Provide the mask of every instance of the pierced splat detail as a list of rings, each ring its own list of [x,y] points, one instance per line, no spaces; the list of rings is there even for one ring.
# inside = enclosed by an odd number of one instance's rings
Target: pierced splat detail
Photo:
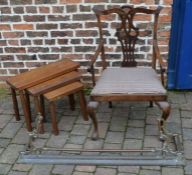
[[[137,64],[135,60],[134,53],[135,49],[135,45],[138,38],[139,32],[138,28],[136,28],[133,24],[133,20],[134,14],[130,13],[132,12],[132,8],[128,6],[128,7],[121,8],[123,9],[123,13],[119,13],[119,16],[121,20],[121,26],[117,29],[116,34],[115,34],[120,42],[122,49],[123,54],[123,58],[122,67],[135,67]]]

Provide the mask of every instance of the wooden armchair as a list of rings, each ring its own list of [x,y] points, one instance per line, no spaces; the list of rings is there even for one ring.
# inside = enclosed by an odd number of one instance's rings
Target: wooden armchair
[[[164,131],[163,129],[165,121],[168,117],[170,112],[170,106],[167,100],[167,92],[164,86],[164,80],[165,64],[160,56],[160,52],[158,47],[157,36],[158,18],[162,7],[158,7],[158,8],[154,10],[142,8],[135,8],[131,6],[122,6],[122,7],[105,10],[93,9],[97,18],[98,24],[99,34],[99,38],[100,36],[98,47],[94,55],[91,60],[88,70],[91,74],[94,87],[91,93],[91,100],[88,106],[88,109],[90,117],[93,121],[94,129],[93,138],[95,139],[99,136],[98,131],[98,125],[95,110],[100,102],[105,101],[109,102],[110,106],[112,106],[112,101],[149,101],[151,106],[155,102],[159,106],[162,111],[162,116],[159,122],[160,130],[160,135],[162,139]],[[110,14],[117,14],[120,20],[120,24],[116,31],[115,35],[119,42],[122,50],[122,60],[121,67],[107,67],[107,63],[105,49],[106,44],[104,36],[104,30],[102,26],[102,21],[103,17]],[[151,40],[153,45],[151,50],[153,50],[151,67],[145,67],[137,66],[137,63],[135,59],[135,52],[136,46],[140,36],[146,33],[150,33],[147,28],[147,32],[135,25],[134,18],[139,14],[147,14],[153,16],[154,22],[147,23],[152,25],[152,35]],[[95,76],[95,69],[94,64],[99,56],[101,59],[103,71],[98,81],[96,83]],[[156,71],[156,64],[158,63],[160,71],[160,79]]]

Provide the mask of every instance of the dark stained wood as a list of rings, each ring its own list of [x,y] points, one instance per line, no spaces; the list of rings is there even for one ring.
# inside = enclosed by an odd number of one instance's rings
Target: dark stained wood
[[[22,90],[20,91],[19,92],[21,101],[23,109],[25,120],[28,131],[31,132],[32,131],[31,118],[29,111],[28,107],[27,109],[28,105],[26,105],[27,103],[26,96],[25,98],[25,94]]]
[[[45,94],[44,95],[45,98],[49,101],[54,101],[64,97],[65,96],[75,93],[83,89],[83,87],[84,87],[82,83],[78,82],[73,82],[75,83],[72,83],[57,89],[52,91]]]
[[[37,95],[36,97],[35,95],[34,100],[35,104],[35,108],[37,112],[37,115],[42,115],[42,111],[40,110],[42,110],[40,102]],[[39,129],[39,133],[43,134],[44,132],[44,127],[42,122],[44,121],[41,121]]]
[[[56,110],[55,103],[54,102],[50,102],[50,110],[51,114],[52,126],[52,130],[54,135],[58,135],[59,134],[59,130],[57,125],[56,116]]]
[[[129,95],[125,94],[117,95],[110,94],[112,95],[100,96],[92,96],[92,99],[96,101],[109,101],[107,102],[114,101],[163,101],[167,100],[167,96],[165,95]]]
[[[73,71],[68,73],[67,73],[63,75],[59,76],[55,78],[44,82],[32,87],[27,89],[27,90],[31,95],[35,96],[43,94],[55,89],[56,89],[63,86],[67,84],[69,84],[78,80],[80,80],[81,76],[80,73],[76,72],[77,71]]]
[[[78,92],[79,96],[80,104],[82,115],[85,121],[88,121],[88,116],[87,107],[86,100],[84,95],[83,90],[81,90]]]
[[[60,61],[52,63],[24,73],[22,73],[7,80],[7,82],[9,85],[17,90],[22,90],[38,84],[56,77],[72,71],[77,69],[80,65],[76,62],[75,62],[68,60],[62,60],[64,61]]]
[[[18,103],[16,94],[15,89],[11,88],[10,87],[11,91],[12,98],[13,104],[13,106],[15,114],[16,121],[19,121],[20,119],[19,111],[18,107]]]
[[[57,125],[56,118],[55,101],[57,100],[64,97],[65,96],[69,96],[71,103],[74,103],[73,100],[74,99],[73,95],[74,93],[78,93],[79,94],[80,104],[81,109],[84,120],[88,120],[88,116],[86,102],[83,92],[83,88],[84,88],[83,84],[81,82],[77,81],[56,89],[52,91],[45,94],[44,95],[45,99],[47,99],[48,100],[51,114],[52,122],[52,129],[54,134],[57,135],[59,134],[58,126]],[[73,105],[75,104],[71,104]]]

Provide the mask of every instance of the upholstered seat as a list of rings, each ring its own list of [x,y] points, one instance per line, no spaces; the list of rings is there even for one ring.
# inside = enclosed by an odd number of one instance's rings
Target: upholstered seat
[[[97,82],[96,85],[92,91],[91,94],[93,96],[112,95],[110,94],[117,95],[127,94],[142,95],[154,95],[166,95],[166,91],[161,82],[159,78],[154,69],[150,68],[136,67],[138,68],[126,68],[120,67],[122,68],[113,67],[109,67],[103,71],[101,76]]]

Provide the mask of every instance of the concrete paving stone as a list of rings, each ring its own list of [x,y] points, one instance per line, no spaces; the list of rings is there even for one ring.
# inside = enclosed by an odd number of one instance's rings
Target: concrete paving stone
[[[53,165],[34,165],[29,173],[29,175],[49,175],[50,174],[53,167]]]
[[[0,115],[0,127],[1,129],[4,128],[13,117],[13,115]]]
[[[25,146],[23,145],[10,144],[10,146],[9,144],[6,150],[5,148],[5,150],[2,154],[0,158],[0,162],[3,163],[7,163],[12,164],[16,161],[18,157],[20,152],[24,150]]]
[[[99,105],[98,110],[96,111],[104,113],[103,112],[105,113],[106,112],[112,112],[113,108],[109,108],[108,105],[108,103],[106,102],[101,102]]]
[[[0,138],[0,147],[5,148],[7,147],[11,140],[11,139],[4,138]]]
[[[99,138],[105,138],[108,130],[109,124],[107,123],[102,122],[102,123],[97,124],[100,126],[98,126],[99,130]]]
[[[109,130],[111,131],[115,131],[124,132],[126,129],[127,122],[116,121],[111,123],[110,122],[110,126]]]
[[[46,145],[47,139],[44,139],[36,138],[34,142],[33,141],[34,146],[39,148],[40,147],[44,147]]]
[[[184,118],[190,118],[188,119],[192,118],[191,111],[181,111],[181,117]]]
[[[144,128],[140,128],[128,127],[126,134],[126,138],[140,139],[144,137]]]
[[[65,109],[61,109],[61,112],[62,116],[78,116],[80,113],[80,111],[76,109],[76,110],[73,111],[69,109],[71,108],[66,109],[65,107]],[[60,109],[59,107],[58,109]]]
[[[160,171],[152,170],[140,170],[139,175],[161,175],[161,172]]]
[[[182,127],[184,128],[188,128],[189,130],[192,126],[192,118],[188,119],[190,118],[182,118]]]
[[[160,116],[157,116],[147,115],[146,120],[146,124],[151,125],[157,125],[158,123],[158,119],[160,119]]]
[[[4,148],[0,148],[0,154],[6,149]]]
[[[84,120],[82,115],[81,114],[76,118],[78,119],[74,122],[77,124],[83,124],[85,125],[88,124],[86,125],[91,124],[91,120],[87,121]]]
[[[183,175],[184,174],[183,169],[184,168],[175,168],[177,167],[173,168],[167,167],[162,167],[162,175]]]
[[[68,143],[64,145],[64,148],[77,149],[82,149],[83,147],[83,145],[71,144]]]
[[[192,110],[191,105],[192,107],[192,102],[191,101],[185,104],[180,104],[180,109],[182,110],[191,111]],[[192,98],[192,97],[191,96],[191,98]]]
[[[62,148],[67,141],[69,136],[69,133],[65,132],[60,132],[59,135],[55,136],[56,135],[51,135],[51,136],[46,145],[48,147]]]
[[[180,104],[188,102],[187,101],[185,97],[185,94],[181,92],[169,92],[168,99],[171,103],[177,103]]]
[[[145,130],[145,135],[154,136],[160,135],[159,134],[159,130],[158,125],[146,125]]]
[[[17,133],[14,138],[13,137],[12,143],[22,144],[26,144],[28,142],[29,136],[27,132],[26,133],[26,128],[21,128]]]
[[[185,171],[185,175],[191,175],[192,173],[192,160],[188,160],[186,163],[186,165],[184,169]]]
[[[96,140],[91,140],[87,139],[84,145],[84,149],[101,149],[103,145],[103,140],[100,139],[95,141]]]
[[[103,145],[104,149],[121,149],[122,145],[122,143],[115,144],[111,143],[104,143],[104,147]]]
[[[83,136],[71,135],[68,140],[68,143],[77,144],[83,144],[85,142],[86,138],[86,136]]]
[[[160,116],[161,112],[162,111],[158,108],[160,107],[155,106],[153,107],[151,107],[147,108],[146,116],[147,115],[154,116],[158,117],[156,116]]]
[[[72,116],[64,116],[66,117],[62,117],[58,124],[59,129],[65,131],[71,131],[73,127],[74,123],[76,119],[76,117]]]
[[[83,172],[76,171],[72,173],[74,174],[72,175],[93,175],[93,173]]]
[[[144,147],[147,148],[161,148],[162,143],[160,142],[158,137],[156,136],[145,136],[144,143]]]
[[[141,149],[142,147],[143,141],[142,140],[130,139],[126,139],[123,144],[123,149]]]
[[[97,168],[95,174],[96,175],[116,175],[117,171],[116,169],[108,168]]]
[[[22,123],[8,123],[5,128],[4,128],[0,134],[0,137],[3,138],[13,138],[21,127],[22,125]]]
[[[1,164],[0,162],[0,175],[5,175],[10,171],[11,167],[11,165],[9,164]]]
[[[140,168],[147,170],[159,170],[160,172],[161,168],[160,166],[143,166]]]
[[[135,175],[137,174],[129,173],[119,173],[116,175]]]
[[[165,126],[166,126],[166,128],[169,132],[174,133],[181,134],[182,130],[181,129],[181,122],[179,123],[171,122],[167,122]]]
[[[21,171],[24,172],[22,171],[26,172],[24,171],[28,172],[32,167],[32,165],[30,164],[23,164],[15,163],[12,168],[12,170],[17,171]]]
[[[124,132],[110,132],[112,131],[108,132],[106,138],[105,142],[110,143],[122,143],[122,142],[124,138]]]
[[[188,159],[192,159],[192,141],[190,140],[186,140],[188,141],[184,141],[184,150],[185,158]]]
[[[119,108],[115,109],[112,113],[112,117],[117,118],[122,118],[130,116],[129,115],[129,111],[123,111],[123,108],[117,109]]]
[[[146,111],[145,110],[137,111],[131,110],[131,113],[129,117],[131,119],[141,119],[141,120],[145,119],[146,115]]]
[[[143,120],[135,120],[131,119],[133,120],[128,120],[128,127],[141,127],[141,128],[145,126],[145,121]]]
[[[192,135],[191,132],[192,134],[192,129],[184,128],[183,129],[183,136],[184,140],[192,140]]]
[[[128,172],[129,173],[138,174],[140,169],[140,167],[138,166],[119,166],[118,168],[118,172],[123,173],[127,173]]]
[[[81,171],[86,172],[92,173],[95,172],[96,168],[96,166],[77,166],[76,165],[75,170],[78,171],[83,172]]]
[[[88,135],[88,130],[89,132],[90,126],[88,125],[81,125],[83,124],[79,125],[81,124],[76,124],[75,126],[74,124],[73,130],[72,128],[71,134],[76,135]]]
[[[170,114],[167,120],[167,122],[181,123],[181,121],[180,116],[181,118],[180,114],[180,110],[178,108],[176,109],[172,109]]]
[[[11,171],[7,174],[10,175],[28,175],[28,172],[15,171]]]
[[[63,175],[71,175],[74,169],[74,166],[72,165],[55,165],[52,171],[52,174]]]
[[[187,92],[185,93],[185,97],[187,101],[188,102],[192,102],[192,93],[191,92]]]
[[[112,114],[113,113],[102,113],[98,112],[96,113],[97,121],[100,122],[109,122],[111,120]]]

